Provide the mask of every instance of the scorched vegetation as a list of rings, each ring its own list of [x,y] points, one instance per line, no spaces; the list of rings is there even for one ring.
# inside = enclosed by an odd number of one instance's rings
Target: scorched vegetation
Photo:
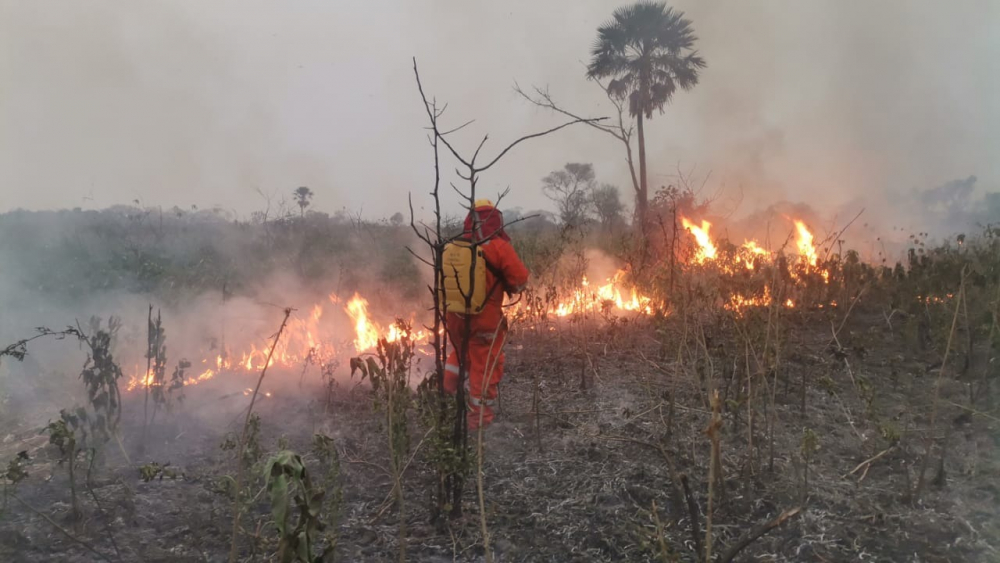
[[[992,227],[934,244],[917,233],[902,253],[863,257],[848,245],[850,228],[823,236],[803,219],[777,217],[780,245],[716,237],[719,226],[697,215],[705,206],[661,206],[662,227],[642,270],[632,266],[627,229],[603,229],[596,223],[571,232],[541,217],[509,226],[535,278],[530,291],[509,303],[508,376],[502,381],[498,422],[457,450],[450,432],[456,408],[425,386],[435,377],[434,332],[421,297],[375,306],[371,283],[322,287],[317,303],[292,310],[284,326],[279,310],[265,308],[271,327],[252,340],[218,318],[205,323],[219,329],[197,348],[172,321],[185,306],[178,296],[218,291],[218,314],[266,275],[249,273],[230,285],[223,264],[213,263],[202,275],[139,264],[100,267],[109,295],[134,292],[139,279],[164,309],[137,308],[120,317],[57,331],[41,328],[1,349],[4,391],[2,552],[5,560],[226,560],[232,544],[236,559],[297,561],[405,558],[477,560],[486,554],[504,560],[869,560],[985,561],[997,556],[996,486],[1000,471],[996,437],[1000,286],[1000,231]],[[163,222],[176,233],[171,263],[198,264],[196,256],[232,237],[262,253],[263,264],[299,261],[303,272],[314,268],[306,257],[316,231],[342,230],[351,247],[329,250],[331,260],[344,259],[388,238],[416,248],[404,226],[310,214],[281,218],[282,227],[181,214]],[[123,248],[146,236],[134,209],[76,215],[55,243],[33,253],[34,261],[57,261],[66,245],[82,244],[102,230],[127,230],[130,236],[105,240]],[[374,277],[404,295],[421,296],[420,282],[382,269]],[[57,219],[40,213],[30,224],[20,212],[0,218],[6,233]],[[74,261],[53,274],[84,283],[95,264]],[[68,302],[82,288],[61,282],[40,290],[54,300]],[[439,496],[450,475],[476,481],[457,498]],[[63,379],[53,358],[72,358],[77,374]],[[164,254],[151,240],[139,253],[152,262]],[[618,264],[598,278],[595,248],[605,248],[599,261]],[[265,250],[278,228],[288,235],[283,247]],[[450,517],[455,502],[466,505],[462,517]],[[408,261],[385,250],[388,263]]]

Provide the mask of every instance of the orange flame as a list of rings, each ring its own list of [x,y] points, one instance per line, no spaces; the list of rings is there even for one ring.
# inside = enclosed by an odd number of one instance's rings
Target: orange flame
[[[306,316],[289,320],[281,339],[275,344],[269,340],[259,347],[253,344],[241,352],[231,353],[227,350],[200,360],[202,372],[185,378],[184,385],[195,385],[213,378],[224,372],[255,373],[263,368],[270,354],[271,359],[268,365],[289,368],[299,366],[308,361],[324,361],[336,357],[338,350],[329,342],[334,335],[324,329],[322,324],[324,311],[320,304],[315,304]],[[394,324],[383,330],[381,326],[372,320],[368,310],[368,301],[356,294],[343,307],[350,319],[355,351],[361,352],[373,350],[382,336],[392,343],[404,337],[404,331]],[[146,374],[138,365],[124,386],[126,392],[153,385],[153,373]],[[415,344],[420,345],[430,340],[430,331],[410,329],[406,332]],[[327,297],[332,304],[339,305],[343,303],[337,295],[332,294]]]
[[[708,221],[702,219],[700,228],[685,217],[681,217],[684,228],[690,231],[695,238],[699,248],[694,258],[695,262],[700,264],[708,260],[715,260],[718,251],[710,239],[709,232],[711,225]]]
[[[728,302],[723,305],[727,310],[735,312],[737,316],[742,317],[746,308],[753,307],[765,307],[770,305],[772,301],[769,289],[765,286],[762,296],[746,296],[738,293],[731,295]]]
[[[759,246],[756,241],[748,240],[742,245],[742,249],[749,255],[743,257],[743,261],[747,269],[754,270],[754,260],[756,256],[766,257],[770,255],[768,251]]]
[[[624,288],[622,280],[626,272],[619,270],[613,277],[608,279],[606,283],[596,287],[592,287],[587,277],[583,276],[580,285],[571,291],[569,297],[558,302],[547,311],[548,314],[559,317],[565,317],[575,314],[596,313],[611,309],[626,312],[635,312],[645,314],[653,314],[653,304],[652,299],[637,292],[635,288]]]
[[[377,347],[379,335],[379,329],[369,320],[368,313],[368,301],[356,293],[354,297],[349,301],[345,309],[348,314],[354,322],[355,332],[355,338],[354,342],[355,350],[359,352]]]
[[[338,350],[330,344],[332,334],[324,330],[323,305],[315,304],[306,316],[291,318],[279,343],[264,341],[260,347],[252,345],[241,351],[231,351],[226,348],[203,359],[200,373],[185,380],[185,385],[196,385],[226,372],[253,373],[262,369],[270,354],[270,365],[288,368],[319,359],[323,361],[336,357]],[[562,299],[548,305],[545,314],[557,317],[615,311],[651,315],[658,306],[653,300],[625,283],[625,271],[619,271],[602,285],[594,284],[586,277]],[[333,293],[328,296],[329,303],[344,311],[350,320],[353,336],[350,342],[357,353],[371,351],[376,348],[380,337],[394,343],[407,335],[417,345],[425,343],[433,336],[429,330],[410,328],[407,334],[396,324],[380,325],[371,318],[368,300],[355,293],[351,299],[343,300]],[[690,231],[698,247],[692,261],[700,265],[712,261],[723,273],[733,274],[742,269],[752,270],[775,255],[752,240],[747,240],[732,254],[722,255],[710,235],[711,223],[700,219],[700,225],[685,217],[681,217],[683,227]],[[802,220],[788,218],[794,223],[800,271],[818,271],[827,280],[830,273],[818,268],[818,254],[813,235]],[[739,312],[749,307],[769,305],[773,298],[766,292],[756,295],[732,295],[727,297],[726,308]],[[154,376],[137,366],[125,387],[127,391],[152,385]],[[513,306],[512,311],[532,312],[532,305]],[[797,304],[790,297],[781,304],[792,309]]]
[[[817,265],[818,257],[816,249],[813,243],[814,238],[812,234],[801,220],[793,220],[797,231],[797,238],[796,243],[798,247],[799,253],[808,264],[814,267]]]

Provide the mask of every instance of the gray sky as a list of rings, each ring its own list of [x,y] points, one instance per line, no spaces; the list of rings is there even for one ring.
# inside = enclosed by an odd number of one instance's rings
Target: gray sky
[[[582,114],[608,115],[611,107],[582,73],[597,28],[620,3],[594,0],[481,2],[409,0],[394,2],[210,0],[126,1],[0,0],[0,210],[100,207],[140,200],[144,205],[222,207],[246,214],[265,205],[254,189],[284,194],[303,184],[315,190],[314,208],[330,212],[345,206],[369,217],[385,217],[403,209],[407,191],[427,192],[432,178],[431,154],[424,137],[425,118],[414,85],[410,57],[417,56],[426,90],[449,104],[446,124],[476,120],[457,140],[469,149],[488,131],[487,155],[515,137],[557,124],[559,119],[522,101],[512,92],[512,84],[548,86],[557,100]],[[986,190],[1000,187],[1000,3],[987,1],[940,2],[736,1],[700,2],[672,2],[692,19],[708,67],[694,91],[682,93],[648,128],[650,172],[657,186],[680,165],[698,175],[713,171],[707,188],[747,211],[783,198],[825,207],[888,189],[924,188],[975,173]],[[627,173],[618,142],[582,126],[522,146],[483,178],[481,187],[492,193],[511,185],[510,206],[546,207],[538,179],[569,161],[593,162],[600,180],[618,184],[629,198]]]

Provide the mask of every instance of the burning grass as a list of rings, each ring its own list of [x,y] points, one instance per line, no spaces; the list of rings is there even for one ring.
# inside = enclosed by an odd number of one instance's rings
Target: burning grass
[[[259,343],[251,342],[243,349],[227,346],[213,357],[203,357],[194,363],[203,371],[183,380],[183,386],[195,385],[212,379],[221,373],[248,376],[258,373],[264,366],[287,370],[298,370],[305,364],[328,364],[350,355],[374,352],[381,337],[393,343],[403,338],[404,333],[397,323],[383,325],[373,319],[369,310],[369,301],[356,293],[344,303],[336,294],[330,294],[327,299],[330,305],[316,304],[311,307],[308,315],[290,318],[284,338],[278,341],[272,355],[271,344],[266,341]],[[137,367],[125,385],[126,391],[157,385],[153,371],[144,373]],[[407,328],[404,336],[422,345],[426,345],[431,333],[424,329]],[[353,337],[344,337],[346,325],[353,329]]]

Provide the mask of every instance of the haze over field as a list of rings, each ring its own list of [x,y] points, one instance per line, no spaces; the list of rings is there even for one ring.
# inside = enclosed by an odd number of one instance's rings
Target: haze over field
[[[296,0],[0,0],[0,561],[541,561],[995,561],[1000,542],[1000,61],[1000,3],[995,0],[866,2],[835,0],[400,1]],[[509,189],[501,205],[475,204]]]
[[[404,211],[407,191],[426,192],[432,178],[431,157],[422,129],[426,121],[414,85],[410,57],[417,56],[427,90],[449,104],[448,124],[477,120],[458,137],[468,147],[488,132],[487,152],[518,136],[557,124],[559,120],[516,96],[512,84],[547,86],[557,101],[585,115],[608,115],[612,109],[597,86],[583,78],[595,31],[616,5],[597,1],[539,3],[519,0],[505,3],[176,1],[166,2],[3,2],[0,12],[0,209],[98,208],[140,200],[142,206],[220,207],[243,216],[266,205],[255,189],[288,197],[295,186],[307,185],[316,193],[312,209],[331,212],[344,207],[372,218]],[[785,199],[831,210],[865,195],[868,208],[887,209],[900,190],[927,189],[976,174],[978,193],[1000,187],[1000,33],[1000,5],[989,1],[884,3],[796,2],[713,3],[673,1],[693,22],[707,66],[696,89],[682,93],[647,126],[651,187],[667,184],[679,165],[699,179],[712,172],[705,190],[742,213]],[[567,162],[593,162],[600,180],[619,185],[626,201],[632,197],[620,146],[612,139],[581,127],[523,147],[484,177],[481,187],[491,193],[511,185],[511,207],[551,208],[540,191],[540,178]],[[457,213],[457,199],[445,202]]]

